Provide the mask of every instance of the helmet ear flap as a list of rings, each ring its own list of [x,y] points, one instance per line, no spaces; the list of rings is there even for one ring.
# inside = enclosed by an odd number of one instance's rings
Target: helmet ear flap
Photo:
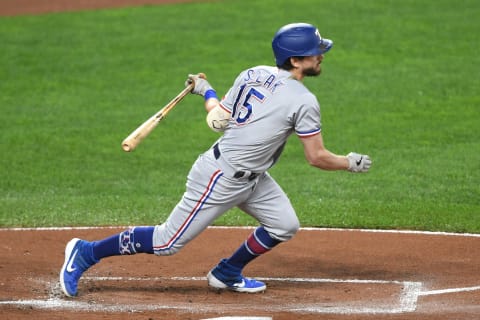
[[[277,66],[282,66],[288,58],[295,56],[311,56],[323,54],[330,50],[333,44],[331,40],[322,38],[317,28],[311,24],[303,23],[293,23],[284,26],[279,29],[272,40],[272,46]]]

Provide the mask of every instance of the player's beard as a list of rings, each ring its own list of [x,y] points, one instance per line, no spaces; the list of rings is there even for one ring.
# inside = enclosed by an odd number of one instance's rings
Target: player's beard
[[[321,74],[321,68],[319,65],[318,68],[311,67],[311,68],[304,69],[303,72],[304,76],[310,77],[313,76],[317,76]]]

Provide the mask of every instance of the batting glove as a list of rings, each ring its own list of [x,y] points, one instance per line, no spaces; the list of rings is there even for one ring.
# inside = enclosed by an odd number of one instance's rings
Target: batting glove
[[[192,83],[194,83],[194,87],[191,92],[202,96],[205,97],[206,93],[209,91],[213,91],[214,93],[214,90],[207,80],[201,77],[200,74],[189,74],[185,84],[186,87],[190,85]]]
[[[357,153],[351,152],[347,155],[347,157],[349,164],[348,170],[352,172],[367,172],[371,166],[372,161],[368,155],[362,155]]]

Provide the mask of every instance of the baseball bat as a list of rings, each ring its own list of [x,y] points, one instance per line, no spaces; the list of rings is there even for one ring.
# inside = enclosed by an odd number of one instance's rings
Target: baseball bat
[[[146,136],[148,136],[152,131],[159,123],[187,94],[191,92],[194,87],[193,81],[174,98],[166,105],[159,111],[152,116],[131,133],[128,137],[123,140],[122,144],[122,148],[125,152],[129,152],[134,150]],[[200,77],[206,79],[206,75],[200,73]]]

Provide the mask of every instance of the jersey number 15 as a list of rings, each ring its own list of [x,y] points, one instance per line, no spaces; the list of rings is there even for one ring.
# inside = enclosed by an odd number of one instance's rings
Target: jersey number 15
[[[245,95],[243,94],[247,86],[245,84],[241,86],[232,110],[232,116],[237,123],[241,125],[247,123],[250,117],[251,117],[253,105],[252,104],[252,98],[262,103],[264,101],[265,97],[261,92],[252,87],[248,91]]]

